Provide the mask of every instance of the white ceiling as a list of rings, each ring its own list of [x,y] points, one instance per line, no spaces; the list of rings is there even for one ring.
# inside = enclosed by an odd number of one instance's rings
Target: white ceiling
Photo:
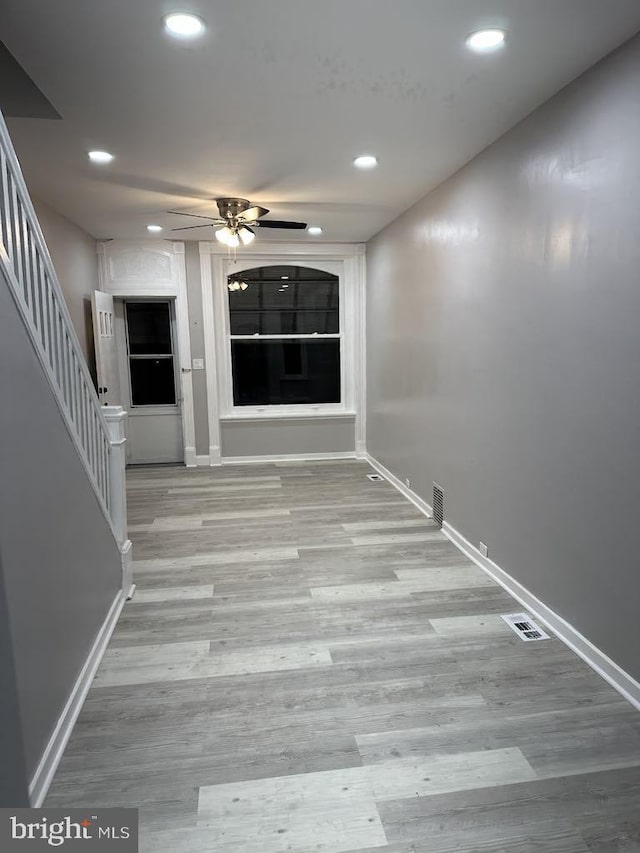
[[[364,241],[572,79],[640,29],[639,0],[274,0],[55,0],[2,0],[2,39],[64,120],[12,118],[9,123],[31,190],[97,237],[147,238],[146,223],[158,223],[168,228],[195,223],[163,213],[170,208],[208,213],[216,195],[240,195],[271,209],[271,217],[299,219],[324,227],[323,240]],[[170,40],[162,30],[161,15],[176,9],[196,12],[209,23],[206,38],[188,45]],[[504,50],[487,56],[470,53],[463,43],[469,32],[485,26],[505,26],[509,38]],[[377,154],[380,164],[376,171],[358,172],[351,166],[352,157],[364,152]],[[85,153],[94,147],[111,151],[117,158],[107,167],[90,166]],[[268,231],[268,239],[309,239],[305,232]],[[176,233],[178,239],[209,239],[210,228]]]

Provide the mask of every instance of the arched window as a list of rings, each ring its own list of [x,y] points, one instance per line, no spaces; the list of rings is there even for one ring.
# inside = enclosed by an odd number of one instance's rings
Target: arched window
[[[340,291],[338,276],[321,270],[300,266],[262,266],[230,275],[227,280],[229,317],[229,328],[234,406],[334,404],[341,402]]]

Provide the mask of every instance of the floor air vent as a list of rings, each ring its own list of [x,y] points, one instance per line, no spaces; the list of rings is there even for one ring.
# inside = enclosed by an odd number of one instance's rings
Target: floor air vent
[[[542,630],[526,613],[515,613],[517,614],[502,615],[502,618],[523,641],[528,642],[540,640],[549,639],[549,635]]]
[[[383,481],[384,478],[379,474],[375,473],[371,474],[368,474],[367,477],[370,480],[376,482]]]
[[[433,486],[433,499],[432,503],[433,509],[433,518],[438,526],[442,527],[444,516],[444,493],[442,488],[438,484],[434,483]]]

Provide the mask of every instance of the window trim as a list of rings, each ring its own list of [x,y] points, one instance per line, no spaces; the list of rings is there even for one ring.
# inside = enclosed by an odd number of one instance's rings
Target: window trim
[[[354,321],[348,306],[345,265],[343,260],[281,257],[270,256],[239,259],[235,262],[223,260],[221,281],[214,283],[214,300],[218,296],[214,311],[214,318],[218,318],[219,333],[216,337],[219,343],[218,356],[219,419],[223,421],[262,420],[348,416],[356,416],[355,406],[353,402],[354,368],[349,353],[352,348],[347,343]],[[227,280],[229,275],[264,266],[275,266],[306,267],[337,275],[339,284],[339,332],[331,334],[256,335],[231,335]],[[340,373],[341,403],[293,404],[267,404],[256,406],[236,406],[233,401],[233,386],[231,344],[232,339],[250,340],[287,339],[331,339],[340,341]]]
[[[355,436],[355,455],[359,458],[366,458],[366,392],[364,379],[366,366],[366,288],[366,246],[362,243],[342,243],[301,240],[272,241],[260,239],[260,244],[238,250],[237,257],[246,269],[270,262],[282,265],[314,265],[330,261],[339,264],[344,273],[345,295],[349,307],[345,309],[346,334],[344,363],[348,384],[345,411],[323,416],[353,420]],[[223,297],[222,282],[226,282],[226,268],[224,262],[228,255],[227,249],[215,240],[198,242],[200,277],[200,293],[203,323],[206,400],[208,419],[208,464],[215,466],[222,464],[222,433],[224,421],[243,420],[227,415],[223,416],[221,391],[223,376],[224,343],[222,336]],[[291,414],[281,414],[276,417],[293,422],[307,419],[297,411]],[[256,424],[267,419],[263,414],[252,418]],[[317,413],[308,417],[323,417]]]

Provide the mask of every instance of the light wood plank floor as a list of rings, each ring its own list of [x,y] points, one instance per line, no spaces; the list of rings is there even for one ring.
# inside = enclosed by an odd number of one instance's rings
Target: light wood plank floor
[[[457,551],[439,531],[387,483],[368,481],[366,464],[348,461],[226,467],[222,469],[144,468],[129,473],[129,511],[138,593],[125,609],[48,796],[46,806],[139,806],[142,851],[153,853],[298,853],[351,851],[389,853],[498,853],[631,853],[640,851],[640,715],[557,639],[525,644],[498,617],[522,608]]]

